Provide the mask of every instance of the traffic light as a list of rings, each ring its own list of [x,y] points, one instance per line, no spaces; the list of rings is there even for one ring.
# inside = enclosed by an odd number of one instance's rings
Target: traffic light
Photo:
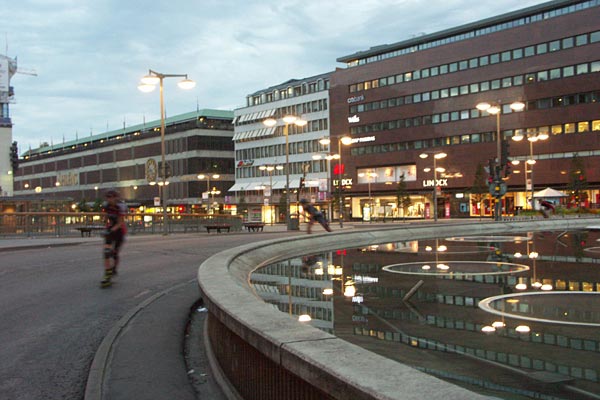
[[[510,147],[509,143],[505,138],[501,143],[501,155],[500,166],[504,166],[508,165],[509,161],[508,159],[509,157],[509,147]]]
[[[18,146],[16,141],[14,141],[11,146],[10,149],[10,159],[13,172],[14,171],[16,171],[18,167],[19,161],[18,150]]]
[[[306,178],[302,177],[300,179],[300,188],[304,188],[305,186],[305,179]]]
[[[508,177],[512,172],[512,164],[509,162],[508,162],[505,167],[504,174],[505,177]]]
[[[489,165],[488,167],[490,176],[488,180],[490,183],[496,180],[496,172],[495,163],[493,159],[489,159]]]

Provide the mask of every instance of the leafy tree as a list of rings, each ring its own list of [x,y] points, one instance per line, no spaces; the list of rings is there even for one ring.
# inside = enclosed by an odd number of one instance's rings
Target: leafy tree
[[[92,207],[92,211],[97,212],[101,212],[102,210],[102,203],[103,203],[101,199],[99,198],[98,197],[95,201],[93,206]]]
[[[476,168],[473,185],[469,191],[472,195],[474,205],[475,204],[479,204],[480,216],[481,217],[483,212],[483,208],[481,204],[486,197],[489,190],[489,187],[485,176],[485,172],[483,164],[479,162]]]
[[[576,203],[577,207],[580,207],[581,202],[587,200],[587,195],[586,191],[588,187],[587,179],[585,172],[585,166],[582,158],[575,154],[571,160],[571,164],[569,176],[570,177],[569,188]]]
[[[287,210],[287,193],[283,193],[280,195],[279,202],[279,210],[280,220],[284,222],[287,220],[286,214]],[[291,203],[290,206],[291,208]]]
[[[238,213],[244,217],[245,218],[247,218],[248,210],[248,204],[245,197],[245,192],[241,192],[238,203]]]
[[[77,205],[77,207],[80,212],[88,212],[90,211],[90,207],[88,206],[86,201],[84,197]]]

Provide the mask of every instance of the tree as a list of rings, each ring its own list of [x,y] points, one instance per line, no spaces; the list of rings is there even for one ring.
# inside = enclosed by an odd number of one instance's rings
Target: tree
[[[411,204],[410,196],[408,192],[404,174],[402,174],[398,182],[396,190],[396,200],[397,206],[403,210],[403,219],[405,219],[408,212],[408,208]]]
[[[574,201],[577,207],[580,207],[581,203],[587,200],[587,195],[586,191],[588,187],[587,179],[585,172],[585,166],[582,158],[575,154],[571,161],[571,166],[569,176],[570,177],[569,186],[572,196],[572,201]]]
[[[86,201],[84,197],[77,205],[77,207],[80,212],[89,212],[90,210],[89,206],[88,206]]]
[[[245,198],[245,191],[242,191],[240,195],[238,203],[238,213],[243,216],[246,220],[247,219],[248,207],[248,205]]]
[[[479,204],[480,216],[481,217],[483,212],[482,201],[486,198],[489,188],[485,175],[485,171],[482,163],[480,161],[476,168],[473,185],[469,190],[472,195],[473,204]]]
[[[286,223],[287,219],[286,213],[287,211],[287,193],[283,193],[280,195],[279,202],[279,210],[280,220]]]

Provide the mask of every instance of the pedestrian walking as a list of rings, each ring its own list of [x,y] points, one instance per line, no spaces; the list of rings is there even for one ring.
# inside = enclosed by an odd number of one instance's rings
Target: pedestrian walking
[[[307,233],[309,234],[311,233],[312,225],[317,222],[328,232],[332,232],[332,231],[327,220],[321,211],[320,211],[305,199],[301,199],[300,202],[302,206],[304,211],[308,215],[309,223],[308,221]]]
[[[105,195],[106,200],[103,205],[103,211],[105,215],[105,225],[103,255],[104,257],[104,275],[100,286],[104,288],[112,285],[111,278],[117,274],[117,270],[119,263],[119,253],[127,232],[125,217],[127,213],[127,208],[124,202],[121,201],[119,193],[115,190],[108,190]]]

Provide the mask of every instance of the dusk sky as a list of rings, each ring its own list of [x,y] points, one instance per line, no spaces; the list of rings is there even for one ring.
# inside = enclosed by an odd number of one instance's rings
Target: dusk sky
[[[233,110],[244,106],[246,95],[291,79],[308,77],[346,67],[335,59],[375,46],[393,43],[542,3],[534,0],[473,1],[461,0],[365,0],[359,1],[271,0],[261,1],[221,0],[149,2],[106,0],[0,0],[0,25],[3,34],[0,38],[0,53],[16,59],[22,72],[36,72],[37,76],[17,73],[10,81],[15,90],[15,103],[10,105],[14,140],[18,141],[21,153],[44,142],[55,144],[104,132],[161,118],[158,91],[144,94],[137,89],[139,79],[151,69],[167,74],[187,74],[198,83],[195,89],[187,91],[179,89],[175,78],[165,79],[165,107],[168,116],[194,111],[196,107]]]

